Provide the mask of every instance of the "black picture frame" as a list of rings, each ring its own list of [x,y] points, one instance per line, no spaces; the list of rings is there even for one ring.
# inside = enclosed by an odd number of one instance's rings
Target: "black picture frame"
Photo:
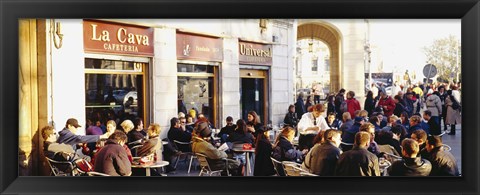
[[[267,0],[238,2],[233,0],[201,0],[160,1],[146,0],[141,1],[81,0],[47,0],[31,1],[25,0],[11,1],[1,0],[0,5],[1,20],[0,33],[1,52],[0,81],[1,86],[0,105],[1,109],[0,114],[0,192],[6,194],[52,194],[123,193],[127,194],[140,193],[184,194],[200,193],[205,194],[263,194],[267,193],[284,194],[308,193],[313,194],[384,194],[388,193],[405,194],[480,194],[478,165],[479,159],[478,112],[479,66],[480,6],[477,0],[340,0],[336,1],[328,0],[321,1]],[[462,150],[462,177],[423,177],[419,178],[405,177],[325,177],[321,178],[303,177],[288,178],[284,177],[250,177],[246,178],[234,177],[230,178],[208,177],[130,177],[126,178],[88,177],[18,177],[18,108],[18,22],[18,18],[340,18],[440,19],[445,18],[461,18],[462,42],[463,117]]]

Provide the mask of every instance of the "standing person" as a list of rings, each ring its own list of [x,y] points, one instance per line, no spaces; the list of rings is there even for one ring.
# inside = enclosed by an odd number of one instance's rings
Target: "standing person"
[[[257,130],[262,130],[262,132],[264,128],[262,122],[261,124],[260,118],[255,111],[251,110],[253,111],[249,111],[247,115],[247,127],[248,131],[252,132],[255,138],[258,134]]]
[[[329,95],[327,99],[327,113],[335,113],[336,115],[335,101],[334,103],[335,97],[334,95]]]
[[[221,138],[221,142],[223,143],[226,142],[227,138],[235,131],[236,127],[236,126],[233,122],[233,118],[230,116],[229,115],[226,119],[226,126],[222,128],[221,129],[220,131],[216,136]]]
[[[76,135],[77,129],[81,127],[78,123],[77,119],[73,118],[69,118],[71,119],[68,119],[64,128],[59,133],[58,132],[59,136],[57,140],[57,143],[62,143],[70,145],[75,149],[76,149],[76,144],[83,143],[97,142],[99,139],[106,138],[112,133],[108,132],[104,133],[106,134],[100,135]]]
[[[395,107],[395,103],[392,98],[385,93],[386,92],[380,91],[380,99],[378,105],[378,106],[382,108],[385,115],[387,117],[391,116],[393,114]]]
[[[192,135],[181,128],[181,124],[179,119],[175,117],[173,117],[170,121],[170,128],[167,135],[168,139],[173,142],[175,140],[179,141],[180,142],[185,142],[189,143],[191,141],[192,137]],[[179,148],[177,149],[183,152],[191,152],[191,149],[189,145],[180,145],[178,146]]]
[[[442,111],[442,105],[440,97],[437,96],[438,92],[433,92],[433,90],[431,89],[429,89],[426,96],[427,96],[426,99],[425,103],[427,110],[429,110],[431,113],[431,117],[436,123],[440,125],[440,118]]]
[[[256,176],[271,176],[275,174],[275,171],[272,163],[270,157],[273,150],[272,144],[270,143],[269,136],[269,131],[262,131],[264,132],[259,132],[257,138],[256,136],[255,149],[255,158],[254,167],[255,167],[253,175]]]
[[[432,169],[429,176],[460,176],[457,163],[455,157],[448,151],[442,148],[443,144],[440,136],[428,136],[425,150],[429,153],[428,158],[432,165]]]
[[[125,133],[121,131],[115,131],[107,140],[104,147],[96,154],[96,161],[94,165],[94,171],[104,173],[113,176],[130,176],[132,172],[131,169],[131,163],[125,150],[123,147],[127,140],[127,137]]]
[[[373,93],[372,91],[368,91],[366,97],[364,104],[364,111],[365,109],[368,113],[369,118],[372,114],[375,107],[375,102],[376,104],[374,97],[373,98]]]
[[[314,95],[314,104],[318,104],[320,103],[320,99],[321,95],[323,92],[323,88],[321,83],[317,83],[316,86],[315,84],[313,89]]]
[[[407,111],[408,116],[412,116],[413,115],[414,107],[413,93],[411,92],[407,92],[405,95],[404,101],[405,109],[406,113]]]
[[[359,110],[361,109],[359,101],[355,99],[355,93],[353,91],[349,91],[347,94],[347,100],[345,100],[347,103],[347,112],[349,112],[352,118],[355,117],[355,111]]]
[[[221,151],[211,144],[211,130],[207,121],[200,121],[196,126],[194,130],[192,142],[192,151],[195,153],[199,153],[205,155],[209,160],[209,165],[212,170],[224,170],[228,169],[231,174],[235,176],[240,176],[242,167],[238,161],[230,159],[225,159],[228,161],[227,168],[223,159],[228,157],[224,151]]]
[[[299,120],[297,117],[295,110],[295,106],[294,105],[290,105],[288,109],[288,111],[284,118],[284,121],[283,121],[285,125],[288,125],[294,128],[296,128],[297,124]]]
[[[303,101],[304,95],[303,91],[302,93],[301,91],[298,95],[297,100],[295,104],[295,109],[297,114],[297,118],[298,116],[300,120],[302,116],[303,116],[303,114],[307,112],[305,108],[304,99]]]
[[[414,140],[408,138],[402,141],[402,156],[403,156],[402,160],[393,162],[391,166],[388,169],[388,174],[391,176],[428,176],[432,169],[431,162],[416,155],[419,153],[419,144]]]
[[[436,120],[431,116],[432,114],[430,110],[425,110],[423,115],[423,119],[427,121],[427,124],[429,129],[429,133],[433,135],[440,135],[441,133],[441,129],[440,124],[437,123],[437,120]]]
[[[341,118],[341,117],[343,113],[341,110],[341,105],[345,100],[344,95],[345,97],[345,92],[346,90],[342,88],[342,90],[341,88],[337,94],[336,93],[334,104],[335,102],[335,107],[337,115],[337,118]]]
[[[379,95],[379,90],[374,82],[372,82],[371,87],[370,91],[371,90],[372,91],[374,99],[377,100]]]
[[[313,140],[320,130],[324,130],[328,129],[328,126],[325,120],[325,118],[321,117],[321,115],[325,110],[324,106],[320,104],[317,104],[313,106],[313,111],[305,114],[304,115],[298,124],[298,131],[300,135],[299,138],[299,147],[301,150],[306,149],[310,149],[313,145]]]
[[[400,95],[396,95],[395,97],[394,95],[395,108],[393,112],[394,115],[398,116],[402,115],[400,114],[406,110],[405,107],[404,102],[401,96]]]
[[[368,151],[367,148],[369,147],[371,138],[369,133],[361,131],[363,132],[358,132],[355,136],[355,140],[354,145],[352,149],[341,154],[337,163],[335,171],[335,175],[340,176],[380,176],[379,163],[377,156]]]
[[[311,95],[307,96],[307,98],[305,104],[305,110],[307,110],[308,111],[311,106],[314,105],[313,101],[311,99]]]
[[[456,104],[461,105],[459,92],[455,90],[448,90],[447,92],[448,96],[446,98],[445,103],[447,107],[446,122],[446,124],[451,126],[451,131],[447,134],[451,135],[455,135],[456,133],[455,125],[457,124],[461,124],[461,115],[460,108],[454,108],[457,107],[453,104]],[[452,85],[452,89],[456,89],[456,87]],[[453,92],[456,91],[456,93]]]
[[[311,173],[321,176],[333,176],[335,172],[335,168],[340,155],[343,154],[339,147],[341,142],[341,132],[333,129],[329,129],[323,134],[323,138],[324,142],[320,144],[317,144],[308,152],[302,165],[304,167]]]
[[[442,85],[438,87],[438,95],[442,103],[442,111],[441,118],[443,122],[445,132],[447,130],[446,119],[447,108],[446,107],[445,100],[448,95],[445,90],[445,86],[443,85]]]

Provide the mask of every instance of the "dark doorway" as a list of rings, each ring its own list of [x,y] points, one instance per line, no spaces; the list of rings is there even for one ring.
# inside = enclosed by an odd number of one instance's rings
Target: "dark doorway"
[[[241,110],[243,119],[247,121],[247,116],[248,112],[252,110],[256,112],[259,116],[262,121],[260,122],[264,123],[265,115],[265,104],[267,103],[265,100],[265,78],[241,78],[241,86],[240,84],[241,92]]]

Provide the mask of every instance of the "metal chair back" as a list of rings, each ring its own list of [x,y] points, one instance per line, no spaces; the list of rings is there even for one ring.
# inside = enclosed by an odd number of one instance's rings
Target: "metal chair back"
[[[279,176],[286,176],[286,175],[285,171],[281,162],[272,157],[270,157],[275,171],[278,177]]]
[[[223,170],[220,170],[212,171],[209,164],[207,156],[204,155],[199,153],[194,154],[196,155],[201,167],[201,170],[199,176],[207,175],[209,176],[216,175],[220,176],[222,171]]]
[[[58,161],[45,157],[51,169],[53,175],[56,176],[73,176],[77,175],[77,174],[72,162],[68,161]]]

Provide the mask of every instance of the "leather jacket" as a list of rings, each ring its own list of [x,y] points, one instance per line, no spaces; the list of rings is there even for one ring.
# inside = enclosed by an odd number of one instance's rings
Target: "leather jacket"
[[[420,157],[412,158],[408,158],[404,157],[402,160],[396,161],[388,168],[388,174],[391,176],[428,176],[430,173],[432,168],[432,164],[427,160]]]

